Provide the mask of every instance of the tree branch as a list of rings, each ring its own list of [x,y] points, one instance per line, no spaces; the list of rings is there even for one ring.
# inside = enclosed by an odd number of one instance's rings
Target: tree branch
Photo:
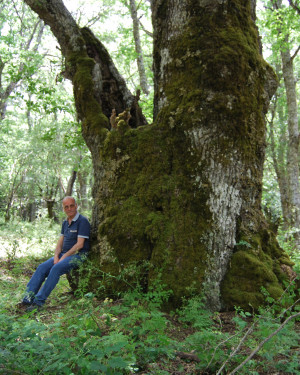
[[[139,18],[139,23],[141,27],[142,30],[149,36],[153,38],[153,33],[147,30],[144,26],[140,20]]]
[[[175,352],[175,353],[179,358],[186,359],[196,362],[201,362],[198,356],[194,354],[190,353],[180,352]]]
[[[222,341],[215,347],[213,354],[210,360],[210,361],[206,367],[206,369],[210,369],[209,368],[214,358],[216,352],[219,347],[225,343],[230,340],[234,337],[238,335],[241,332],[238,332],[233,335]]]
[[[292,62],[297,55],[300,49],[300,46],[298,46],[297,50],[295,52],[291,57],[291,60]]]
[[[300,15],[300,8],[295,4],[293,0],[288,0],[291,7]]]
[[[263,345],[267,342],[273,337],[280,331],[281,331],[288,322],[293,319],[299,316],[300,316],[300,312],[297,313],[289,317],[273,332],[258,345],[242,363],[238,366],[231,372],[230,371],[229,375],[232,375],[239,371],[249,360],[251,360],[254,355],[261,349]]]
[[[244,342],[250,333],[252,333],[253,330],[255,325],[256,325],[256,322],[254,322],[248,329],[243,337],[240,341],[236,348],[231,352],[229,356],[222,365],[221,367],[216,374],[217,375],[221,374],[222,371],[225,366],[228,362],[239,350],[241,346]]]
[[[250,327],[249,327],[237,346],[234,350],[224,362],[221,367],[216,374],[216,375],[220,375],[223,369],[230,359],[238,352],[241,347],[241,346],[245,341],[248,336],[253,332],[254,328],[255,327],[261,318],[260,316],[260,319],[256,321],[254,321]],[[280,302],[285,294],[287,293],[290,287],[293,283],[295,279],[293,279],[286,288],[283,292],[278,302]],[[295,305],[298,301],[298,299],[294,304],[287,308],[280,316],[282,316]],[[272,337],[279,331],[277,329]],[[248,362],[252,357],[248,359],[248,357],[247,356]],[[269,311],[271,307],[268,307],[270,308],[266,310]],[[266,341],[264,340],[263,344],[269,340]],[[234,334],[230,339],[235,336]],[[231,374],[232,373],[228,374],[231,375]]]

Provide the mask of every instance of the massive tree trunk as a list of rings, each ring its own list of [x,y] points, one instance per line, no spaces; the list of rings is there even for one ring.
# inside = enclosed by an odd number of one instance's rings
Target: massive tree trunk
[[[136,279],[143,279],[145,288],[159,280],[174,292],[168,303],[178,305],[183,297],[202,292],[207,297],[207,304],[211,309],[231,308],[235,305],[256,307],[264,301],[260,290],[263,285],[275,299],[281,294],[285,271],[291,264],[286,254],[279,248],[274,235],[268,228],[261,211],[262,172],[265,146],[265,129],[264,118],[270,97],[275,92],[276,84],[272,69],[260,58],[257,29],[253,22],[253,2],[241,0],[211,1],[153,0],[155,99],[155,123],[133,129],[125,119],[117,119],[117,130],[109,131],[108,118],[114,107],[118,113],[130,106],[135,111],[133,125],[143,125],[143,120],[136,102],[119,76],[105,49],[88,29],[79,29],[60,0],[37,1],[25,0],[50,26],[58,40],[66,60],[66,74],[72,79],[77,110],[82,123],[83,135],[92,154],[95,174],[93,225],[94,232],[93,260],[100,274],[93,273],[95,289],[100,279],[105,289],[104,295],[119,293]]]

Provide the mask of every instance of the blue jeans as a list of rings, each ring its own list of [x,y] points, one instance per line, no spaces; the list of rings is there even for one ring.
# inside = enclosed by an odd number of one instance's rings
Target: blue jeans
[[[40,306],[42,306],[58,282],[61,275],[68,273],[74,268],[78,268],[79,264],[83,262],[86,258],[86,254],[77,254],[69,256],[61,261],[54,265],[54,257],[51,258],[39,265],[36,270],[29,282],[26,289],[26,293],[23,302],[27,304],[35,303]],[[61,258],[64,253],[60,253],[59,258]],[[44,286],[42,285],[45,280]]]

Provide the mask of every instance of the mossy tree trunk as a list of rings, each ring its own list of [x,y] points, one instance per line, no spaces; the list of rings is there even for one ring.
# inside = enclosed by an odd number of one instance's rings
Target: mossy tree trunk
[[[82,123],[84,137],[92,153],[95,173],[93,225],[94,231],[93,261],[100,273],[93,275],[94,288],[100,283],[106,288],[104,293],[118,294],[137,278],[143,277],[145,289],[159,279],[173,291],[170,303],[177,306],[183,297],[202,292],[206,295],[208,306],[213,309],[231,308],[235,305],[246,307],[259,305],[263,300],[260,290],[262,285],[276,298],[282,291],[282,282],[291,263],[277,243],[273,234],[268,228],[261,211],[262,174],[265,145],[265,131],[264,116],[270,98],[276,87],[276,81],[272,71],[262,59],[259,52],[258,35],[253,20],[253,2],[241,0],[222,1],[152,0],[154,34],[155,124],[136,127],[145,123],[136,102],[117,73],[106,51],[88,29],[79,30],[60,0],[41,1],[25,0],[50,26],[58,40],[66,60],[66,74],[72,79],[77,110]],[[132,128],[124,121],[119,121],[117,130],[109,131],[108,118],[114,107],[118,113],[130,106],[133,113]]]

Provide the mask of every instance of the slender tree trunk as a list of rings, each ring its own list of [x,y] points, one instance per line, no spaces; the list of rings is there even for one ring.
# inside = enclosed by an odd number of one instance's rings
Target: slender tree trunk
[[[48,214],[48,218],[52,219],[56,219],[54,218],[56,217],[54,209],[55,199],[48,199],[47,198],[46,203]]]
[[[48,217],[56,222],[58,222],[58,218],[55,212],[54,207],[56,202],[55,198],[60,187],[60,183],[58,178],[57,180],[52,182],[52,184],[48,184],[46,188],[46,190],[44,194],[44,200],[46,203],[46,205],[48,213]]]
[[[294,73],[293,62],[288,46],[282,48],[281,52],[283,76],[286,90],[288,117],[288,127],[289,139],[287,159],[287,164],[289,184],[291,209],[291,225],[295,230],[294,236],[297,248],[300,249],[300,198],[299,175],[299,126],[297,102],[296,83],[296,78]]]
[[[84,211],[85,210],[89,209],[89,207],[87,195],[87,184],[88,172],[80,170],[78,172],[79,193],[81,205],[81,207]]]
[[[283,221],[283,226],[284,230],[288,230],[290,226],[291,221],[290,214],[291,212],[290,207],[289,192],[287,176],[286,169],[286,144],[287,146],[286,131],[283,126],[280,132],[280,137],[278,143],[276,144],[274,133],[274,119],[276,108],[279,114],[279,122],[282,123],[280,119],[281,117],[280,113],[282,112],[277,107],[277,100],[275,106],[272,111],[273,113],[272,118],[269,124],[270,134],[270,141],[271,155],[276,176],[278,183],[280,195],[281,206]]]
[[[74,185],[76,180],[77,175],[77,171],[73,170],[71,175],[68,181],[68,185],[66,191],[66,196],[72,196],[73,190]]]
[[[23,183],[24,177],[26,174],[26,169],[22,169],[25,163],[26,157],[24,157],[24,159],[20,161],[16,161],[12,168],[11,175],[11,180],[10,189],[8,193],[6,202],[5,219],[6,222],[9,222],[11,217],[11,208],[12,208],[16,192],[17,192],[21,184]]]
[[[27,208],[28,215],[28,219],[31,223],[32,222],[36,219],[36,202],[29,202]]]
[[[10,194],[7,200],[6,208],[5,213],[5,221],[6,223],[10,221],[11,215],[10,211],[12,206],[13,200],[13,196],[14,195]]]
[[[33,120],[31,115],[31,111],[30,108],[27,108],[26,113],[27,122],[28,128],[28,133],[30,134],[32,130],[33,126]],[[30,101],[32,96],[30,93],[29,95],[29,99]]]
[[[139,29],[139,21],[137,15],[137,11],[136,4],[135,0],[129,0],[130,4],[130,10],[133,23],[133,33],[135,45],[135,50],[137,54],[137,63],[140,80],[141,89],[145,94],[149,94],[149,90],[147,80],[144,63],[142,47],[141,46],[140,34]]]

